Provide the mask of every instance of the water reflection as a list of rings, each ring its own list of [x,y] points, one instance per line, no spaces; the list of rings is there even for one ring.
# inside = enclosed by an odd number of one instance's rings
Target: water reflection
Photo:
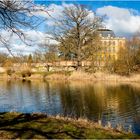
[[[65,81],[60,82],[58,81],[26,81],[0,81],[0,112],[8,111],[29,112],[41,112],[54,115],[59,114],[67,115],[73,117],[86,117],[96,121],[101,119],[104,125],[110,120],[114,127],[119,123],[123,124],[126,129],[131,124],[135,132],[140,134],[140,86],[137,84],[127,84],[92,82],[83,82],[75,81],[71,82]]]

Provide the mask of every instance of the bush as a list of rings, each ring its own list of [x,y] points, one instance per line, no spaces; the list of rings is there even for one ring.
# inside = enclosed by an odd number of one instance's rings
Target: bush
[[[7,69],[7,72],[6,70],[7,75],[11,76],[15,71],[11,69]]]
[[[32,74],[33,73],[29,70],[24,70],[24,72],[23,70],[21,74],[23,78],[28,77],[30,77]]]

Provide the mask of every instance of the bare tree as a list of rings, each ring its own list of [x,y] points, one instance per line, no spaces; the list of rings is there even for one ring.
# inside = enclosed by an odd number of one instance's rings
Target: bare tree
[[[140,70],[140,39],[138,35],[136,33],[132,38],[126,41],[125,48],[121,48],[118,53],[118,59],[113,63],[113,67],[114,71],[115,72],[119,74],[128,75],[133,72],[135,72]]]
[[[0,53],[0,65],[4,65],[2,64],[7,60],[8,56],[8,54],[4,53]]]
[[[131,56],[133,56],[133,64],[134,62],[133,70],[137,70],[135,71],[140,70],[140,32],[136,32],[138,33],[135,33],[131,40],[130,39],[127,45],[131,50],[130,49],[131,53],[130,51]],[[132,59],[131,57],[130,59]]]
[[[39,50],[36,50],[40,53],[42,60],[42,61],[47,62],[51,62],[56,61],[56,58],[58,61],[58,52],[57,45],[55,43],[51,43],[50,40],[45,40],[39,44]]]
[[[53,35],[54,39],[58,41],[59,42],[60,54],[64,56],[64,58],[74,57],[76,59],[77,63],[77,68],[78,70],[81,66],[81,61],[86,58],[92,53],[94,53],[93,48],[97,45],[95,42],[96,38],[98,38],[99,39],[96,31],[101,25],[101,18],[97,17],[94,13],[94,19],[93,17],[89,17],[91,16],[91,12],[89,12],[89,10],[84,7],[80,5],[75,5],[73,6],[65,7],[63,12],[63,16],[56,22],[56,26],[54,30]]]
[[[0,0],[0,31],[4,30],[8,31],[9,35],[8,34],[9,38],[7,36],[7,39],[0,35],[0,41],[7,49],[10,53],[12,55],[9,45],[10,47],[9,42],[8,42],[13,35],[14,34],[16,34],[20,39],[21,40],[28,45],[31,45],[25,40],[27,39],[25,33],[22,31],[25,29],[34,29],[46,19],[40,19],[37,15],[36,17],[35,12],[42,11],[46,12],[47,13],[47,11],[45,11],[43,7],[35,5],[32,0]]]

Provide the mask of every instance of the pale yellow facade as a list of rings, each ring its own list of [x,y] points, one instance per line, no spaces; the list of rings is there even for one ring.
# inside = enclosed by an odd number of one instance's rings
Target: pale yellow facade
[[[97,53],[96,54],[96,58],[95,56],[96,62],[95,60],[96,66],[105,66],[106,64],[107,63],[112,62],[118,59],[118,55],[119,49],[120,51],[122,47],[123,49],[126,45],[125,46],[126,42],[126,39],[123,37],[114,37],[109,35],[111,34],[106,35],[108,36],[103,37],[101,33],[100,35],[101,39],[101,44],[99,49]]]
[[[102,37],[101,40],[101,46],[102,46],[101,50],[101,54],[103,58],[110,58],[114,60],[115,58],[115,61],[118,57],[118,53],[121,48],[125,47],[125,38],[114,37],[116,38],[110,37],[111,38],[107,37],[107,38]]]

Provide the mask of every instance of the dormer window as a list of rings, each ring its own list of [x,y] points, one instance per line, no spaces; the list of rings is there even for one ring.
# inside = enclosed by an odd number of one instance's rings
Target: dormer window
[[[110,38],[114,38],[115,36],[114,32],[112,30],[106,29],[98,29],[99,35],[101,34],[101,37],[107,38],[106,37]]]
[[[111,36],[111,34],[108,34],[109,39]]]

